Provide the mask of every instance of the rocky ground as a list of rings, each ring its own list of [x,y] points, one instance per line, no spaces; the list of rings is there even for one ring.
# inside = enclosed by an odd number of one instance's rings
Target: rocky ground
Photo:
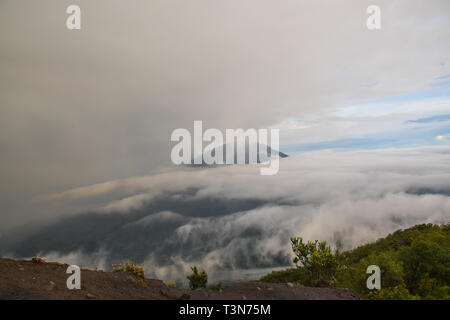
[[[360,298],[350,290],[333,288],[314,288],[299,286],[292,284],[277,284],[254,281],[240,282],[224,289],[221,293],[209,292],[205,289],[193,290],[168,287],[163,281],[154,279],[146,279],[142,281],[131,272],[107,272],[81,269],[81,290],[67,290],[66,282],[70,274],[66,274],[68,265],[55,262],[44,262],[20,261],[0,258],[0,299],[13,299],[17,300],[28,299],[61,299],[66,300],[89,299],[128,299],[177,300],[272,300],[354,300]]]

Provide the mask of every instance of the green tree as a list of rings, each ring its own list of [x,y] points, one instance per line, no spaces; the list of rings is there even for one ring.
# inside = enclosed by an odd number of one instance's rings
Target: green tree
[[[318,286],[328,286],[332,284],[337,271],[339,267],[339,261],[337,251],[336,254],[332,253],[331,247],[327,245],[325,241],[320,242],[317,240],[313,242],[309,241],[305,243],[301,237],[293,237],[291,240],[291,244],[295,257],[293,261],[299,267],[304,268],[310,273],[310,283],[307,285]]]

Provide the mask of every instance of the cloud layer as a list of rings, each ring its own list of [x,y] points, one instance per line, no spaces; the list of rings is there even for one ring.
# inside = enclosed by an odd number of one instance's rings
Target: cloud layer
[[[144,265],[148,274],[169,280],[182,280],[192,264],[197,264],[207,269],[213,280],[221,278],[220,271],[271,268],[289,265],[291,260],[289,242],[290,236],[301,236],[309,240],[320,239],[349,248],[377,239],[395,230],[421,223],[449,223],[450,216],[450,147],[429,147],[415,149],[350,152],[312,152],[282,160],[279,175],[269,177],[259,176],[258,166],[252,165],[201,169],[187,168],[146,176],[113,181],[40,197],[37,201],[60,208],[66,214],[79,210],[48,225],[9,241],[2,247],[2,253],[14,256],[29,256],[38,252],[43,255],[80,264],[108,268],[109,264],[128,259]]]

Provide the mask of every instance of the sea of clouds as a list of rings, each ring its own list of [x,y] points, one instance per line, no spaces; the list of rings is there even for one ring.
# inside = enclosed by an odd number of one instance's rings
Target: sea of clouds
[[[260,176],[258,165],[229,166],[210,168],[195,168],[181,167],[168,169],[146,176],[117,180],[38,197],[34,200],[38,205],[61,209],[61,215],[38,227],[25,229],[19,228],[3,237],[0,254],[15,257],[28,257],[37,253],[47,258],[85,266],[110,269],[110,264],[128,260],[144,265],[148,275],[167,280],[182,282],[193,264],[205,268],[212,281],[220,280],[232,274],[234,278],[244,277],[246,270],[264,270],[291,265],[290,236],[300,236],[309,240],[319,239],[349,249],[385,236],[393,231],[422,223],[444,224],[450,222],[450,146],[347,152],[322,151],[306,153],[281,160],[279,173],[274,176]],[[256,278],[257,271],[245,276]]]

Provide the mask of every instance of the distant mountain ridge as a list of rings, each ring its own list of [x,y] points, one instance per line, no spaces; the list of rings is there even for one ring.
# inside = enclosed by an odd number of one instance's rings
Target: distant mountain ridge
[[[228,163],[226,163],[227,151],[227,147],[230,144],[225,144],[221,146],[216,148],[211,151],[204,151],[201,157],[193,158],[191,162],[191,166],[202,166],[200,167],[208,166],[227,165],[231,165]],[[253,145],[253,148],[257,150],[256,161],[250,161],[250,154],[249,156],[250,145],[246,142],[245,149],[245,160],[243,164],[260,164],[269,161],[272,157],[279,158],[286,158],[290,156],[278,150],[273,149],[269,146],[262,144],[256,144],[256,149]],[[205,155],[210,153],[213,158],[218,151],[219,153],[222,148],[222,161],[211,165],[208,164],[204,161]],[[233,144],[234,152],[233,164],[239,164],[237,156],[237,145]],[[274,156],[277,154],[279,156]]]

